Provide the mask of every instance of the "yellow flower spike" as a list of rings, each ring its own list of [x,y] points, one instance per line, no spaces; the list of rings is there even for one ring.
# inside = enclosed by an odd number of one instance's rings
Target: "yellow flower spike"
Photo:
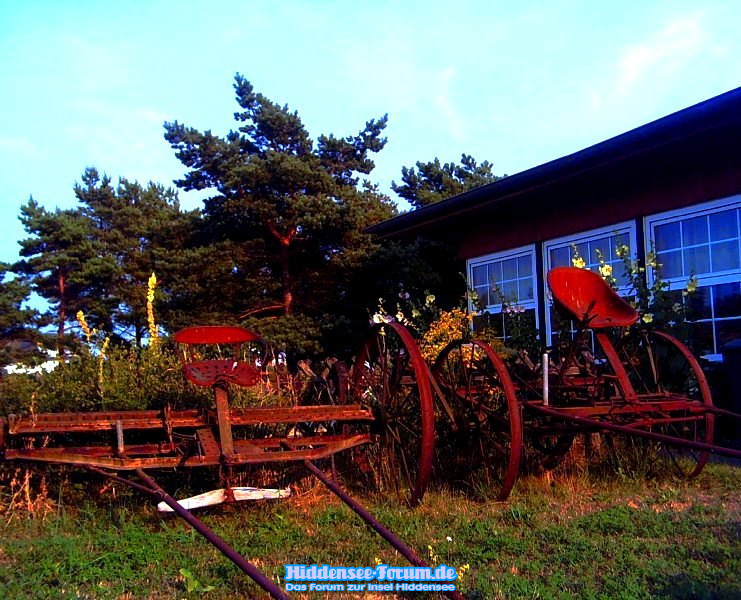
[[[147,284],[148,290],[147,297],[147,301],[151,303],[154,301],[154,291],[156,286],[158,282],[155,273],[153,272],[150,277]]]
[[[572,259],[572,263],[574,267],[581,268],[585,268],[586,266],[584,259],[580,257],[577,257]]]
[[[642,316],[642,320],[644,323],[649,324],[653,322],[653,314],[651,313],[647,313]]]
[[[154,271],[147,282],[147,312],[148,326],[150,341],[150,346],[153,347],[158,343],[158,327],[155,321],[153,305],[154,299],[154,294],[157,283],[157,279]]]
[[[98,363],[98,377],[99,389],[102,390],[103,384],[103,367],[106,355],[106,353],[110,343],[110,338],[108,335],[105,339],[101,348]]]
[[[82,310],[80,310],[76,313],[76,317],[85,336],[88,344],[90,343],[91,339],[95,332],[95,330],[90,328],[86,321],[85,316]]]

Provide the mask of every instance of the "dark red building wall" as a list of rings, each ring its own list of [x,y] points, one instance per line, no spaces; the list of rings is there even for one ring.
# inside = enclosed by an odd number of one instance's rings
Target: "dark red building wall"
[[[663,153],[657,150],[653,156],[627,157],[593,172],[582,174],[537,190],[522,192],[510,198],[501,199],[492,207],[448,223],[447,237],[457,244],[461,258],[470,258],[535,242],[551,239],[694,204],[741,193],[741,163],[734,158],[738,153],[702,152],[699,147],[696,151]]]

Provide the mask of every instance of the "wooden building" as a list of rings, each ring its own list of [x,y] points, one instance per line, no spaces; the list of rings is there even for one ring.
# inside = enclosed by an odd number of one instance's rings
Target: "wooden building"
[[[515,305],[525,310],[539,328],[541,339],[550,339],[553,326],[544,275],[550,268],[571,263],[574,246],[592,269],[599,265],[598,249],[617,275],[623,272],[622,262],[615,254],[616,245],[624,243],[641,262],[654,247],[665,279],[676,291],[683,288],[692,274],[697,278],[698,290],[692,295],[695,350],[711,359],[719,356],[722,346],[734,339],[741,339],[741,87],[685,109],[575,153],[373,226],[369,231],[387,238],[427,237],[452,242],[466,263],[469,285],[483,299],[487,313],[506,338],[506,320],[499,317],[504,306]],[[646,272],[649,280],[655,275],[650,267]]]

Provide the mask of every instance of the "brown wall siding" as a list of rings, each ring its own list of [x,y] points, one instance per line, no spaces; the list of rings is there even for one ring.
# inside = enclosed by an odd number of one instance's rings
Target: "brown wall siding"
[[[459,239],[459,254],[466,259],[489,253],[555,238],[694,204],[741,193],[741,165],[725,157],[687,157],[683,159],[675,157],[670,160],[653,162],[647,167],[628,161],[618,169],[580,177],[578,181],[566,182],[551,187],[546,194],[542,192],[526,194],[512,200],[508,206],[499,206],[496,215],[484,214],[450,225],[453,230],[447,234]]]

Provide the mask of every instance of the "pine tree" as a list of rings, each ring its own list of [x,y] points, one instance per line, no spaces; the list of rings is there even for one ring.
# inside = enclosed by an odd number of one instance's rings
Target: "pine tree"
[[[40,341],[42,337],[38,330],[38,311],[26,306],[30,293],[30,286],[10,273],[10,265],[0,262],[0,366],[6,365],[16,360],[23,358],[35,350],[35,344]]]
[[[82,183],[75,186],[75,194],[80,204],[80,214],[91,223],[91,233],[102,259],[111,267],[107,273],[106,288],[98,292],[108,300],[108,311],[92,316],[92,323],[100,325],[123,338],[133,338],[139,346],[147,328],[146,302],[147,282],[152,272],[156,273],[159,281],[158,316],[167,328],[169,315],[168,310],[172,297],[171,291],[193,266],[182,260],[183,255],[192,255],[193,238],[200,225],[197,211],[181,211],[176,191],[151,182],[146,187],[121,177],[115,188],[108,176],[101,176],[95,168],[89,168],[83,173]]]
[[[214,242],[227,243],[246,259],[234,269],[256,278],[251,310],[276,308],[284,318],[319,314],[325,310],[330,296],[341,292],[333,286],[344,268],[370,247],[370,238],[362,233],[362,228],[393,215],[393,205],[368,182],[360,183],[360,176],[369,174],[374,167],[371,154],[381,151],[387,141],[382,136],[388,117],[368,121],[358,135],[341,138],[322,134],[314,144],[297,113],[255,92],[249,81],[237,74],[235,81],[236,100],[241,110],[233,115],[240,126],[223,137],[184,126],[177,122],[165,123],[165,137],[189,171],[177,184],[186,190],[211,189],[216,193],[205,202],[206,229]]]
[[[392,183],[392,188],[399,196],[407,201],[415,208],[420,208],[457,195],[469,190],[502,179],[492,173],[493,165],[486,160],[479,165],[472,156],[463,154],[460,165],[452,163],[441,164],[438,158],[428,163],[417,162],[415,167],[402,167],[402,184]]]
[[[106,302],[97,291],[105,288],[109,273],[115,266],[110,258],[101,255],[101,251],[93,236],[90,221],[77,210],[63,210],[47,211],[32,198],[21,209],[20,219],[30,237],[19,242],[21,259],[12,268],[31,289],[48,303],[49,307],[44,314],[51,322],[55,323],[58,350],[64,345],[65,332],[68,319],[79,310],[102,313],[101,306]]]

